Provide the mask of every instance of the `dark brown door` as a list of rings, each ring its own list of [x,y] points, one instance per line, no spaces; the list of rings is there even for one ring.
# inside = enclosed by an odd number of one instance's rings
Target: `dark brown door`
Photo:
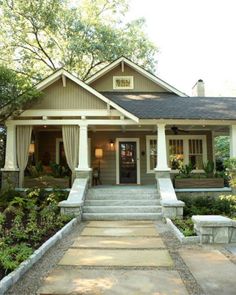
[[[137,184],[137,159],[136,142],[120,142],[119,145],[119,150],[120,156],[119,154],[120,164],[120,183],[133,183]]]

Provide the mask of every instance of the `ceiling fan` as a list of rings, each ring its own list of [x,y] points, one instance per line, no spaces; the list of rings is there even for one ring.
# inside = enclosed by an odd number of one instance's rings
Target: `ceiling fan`
[[[189,133],[189,131],[187,130],[181,129],[174,125],[171,127],[172,132],[176,135],[177,135],[181,132],[185,133]]]

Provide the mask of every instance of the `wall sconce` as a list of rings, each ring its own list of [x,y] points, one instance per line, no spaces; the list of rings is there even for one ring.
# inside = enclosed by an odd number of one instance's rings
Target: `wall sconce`
[[[115,145],[113,140],[110,140],[109,144],[111,152],[112,150],[113,152]]]

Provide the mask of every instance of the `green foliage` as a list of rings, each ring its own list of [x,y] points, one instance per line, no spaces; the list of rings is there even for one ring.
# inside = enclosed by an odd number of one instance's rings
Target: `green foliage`
[[[17,267],[18,267],[20,263],[27,259],[33,252],[33,249],[30,247],[25,243],[19,243],[21,244],[11,246],[11,247],[6,246],[6,245],[1,248],[0,253],[0,266],[4,269],[6,273],[13,270]]]
[[[125,22],[125,15],[128,9],[128,0],[117,0],[84,0],[78,1],[73,6],[70,1],[62,0],[32,0],[26,1],[16,0],[14,1],[2,1],[0,7],[3,14],[1,18],[0,38],[1,48],[0,54],[2,59],[13,68],[27,76],[33,77],[38,80],[49,73],[63,66],[70,71],[76,73],[80,78],[84,80],[105,65],[122,55],[126,56],[150,71],[154,71],[156,63],[156,57],[157,49],[149,39],[145,31],[145,21],[142,19],[138,19],[131,22]]]
[[[205,173],[208,178],[213,177],[214,177],[214,170],[215,166],[213,161],[206,161],[208,162],[203,164],[203,169]]]
[[[192,220],[190,219],[192,218],[185,219],[181,219],[175,218],[177,219],[172,220],[173,222],[186,237],[190,236],[194,236],[197,234],[194,231],[194,224]]]
[[[0,65],[0,110],[1,108],[0,117],[0,122],[4,122],[8,117],[12,115],[16,115],[20,113],[20,111],[30,106],[35,100],[39,98],[41,94],[32,86],[29,80],[24,77],[20,76],[13,71],[5,67]]]
[[[38,177],[44,174],[44,169],[41,161],[38,162],[34,165],[36,166],[30,165],[27,166],[27,171],[30,176],[34,178],[37,177]]]
[[[3,268],[7,272],[13,270],[32,253],[34,249],[38,248],[45,240],[68,222],[73,217],[60,215],[58,204],[58,202],[66,198],[67,193],[60,191],[49,191],[37,189],[32,190],[28,190],[17,195],[9,191],[11,196],[11,200],[3,212],[0,213],[0,268]]]
[[[50,162],[50,166],[52,170],[52,176],[56,178],[60,178],[65,177],[69,175],[69,169],[54,162]]]
[[[218,198],[210,197],[195,197],[191,198],[187,197],[181,197],[180,199],[185,202],[184,211],[183,213],[185,218],[189,217],[189,218],[193,215],[224,215],[230,217],[232,217],[236,215],[236,196],[223,196],[223,195]]]
[[[229,158],[230,152],[229,153],[230,147],[230,143],[229,136],[219,136],[215,137],[215,143],[214,141],[215,150],[215,154],[216,158],[221,159],[223,161],[224,161]]]
[[[180,167],[179,172],[179,176],[182,178],[191,178],[193,169],[193,167],[190,163],[189,165],[184,165]]]

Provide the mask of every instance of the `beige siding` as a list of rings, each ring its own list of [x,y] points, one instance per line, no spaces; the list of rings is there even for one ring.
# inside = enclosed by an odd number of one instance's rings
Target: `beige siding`
[[[109,148],[109,143],[111,139],[115,142],[116,138],[140,138],[140,151],[141,155],[139,155],[140,161],[140,172],[141,184],[155,184],[155,178],[154,174],[148,174],[146,173],[146,138],[147,132],[100,132],[92,133],[92,132],[88,135],[91,139],[91,164],[93,168],[98,166],[98,161],[95,157],[95,148],[100,147],[103,149],[104,153],[103,159],[101,161],[101,179],[103,184],[116,184],[116,151],[111,151]],[[142,152],[145,152],[143,156]]]
[[[89,138],[91,138],[91,167],[93,168],[98,167],[98,161],[95,157],[95,148],[99,147],[103,149],[104,156],[101,162],[101,179],[103,184],[116,184],[116,150],[111,151],[108,143],[112,140],[115,142],[117,138],[140,138],[140,172],[141,184],[155,184],[155,177],[154,173],[146,173],[147,169],[146,156],[146,135],[155,135],[151,132],[145,132],[137,131],[139,132],[129,131],[125,132],[109,131],[105,131],[99,132],[89,132]],[[55,162],[56,158],[55,151],[56,153],[56,138],[61,138],[62,136],[61,131],[55,132],[41,131],[37,133],[37,145],[38,155],[37,160],[44,160],[45,156],[50,155],[50,160]],[[208,160],[213,160],[212,149],[212,140],[211,131],[203,133],[204,132],[192,132],[188,135],[207,135],[207,156]],[[167,132],[167,135],[171,135],[174,133]]]
[[[106,104],[101,100],[84,89],[72,81],[68,79],[66,81],[66,87],[63,87],[61,79],[60,79],[48,87],[43,91],[43,96],[41,100],[30,109],[106,109]]]
[[[133,76],[134,78],[134,89],[127,90],[123,90],[123,91],[127,92],[169,92],[158,85],[131,68],[125,64],[124,71],[123,73],[121,70],[120,64],[119,66],[109,72],[91,84],[92,87],[99,91],[122,91],[122,90],[114,90],[113,87],[113,76]]]

